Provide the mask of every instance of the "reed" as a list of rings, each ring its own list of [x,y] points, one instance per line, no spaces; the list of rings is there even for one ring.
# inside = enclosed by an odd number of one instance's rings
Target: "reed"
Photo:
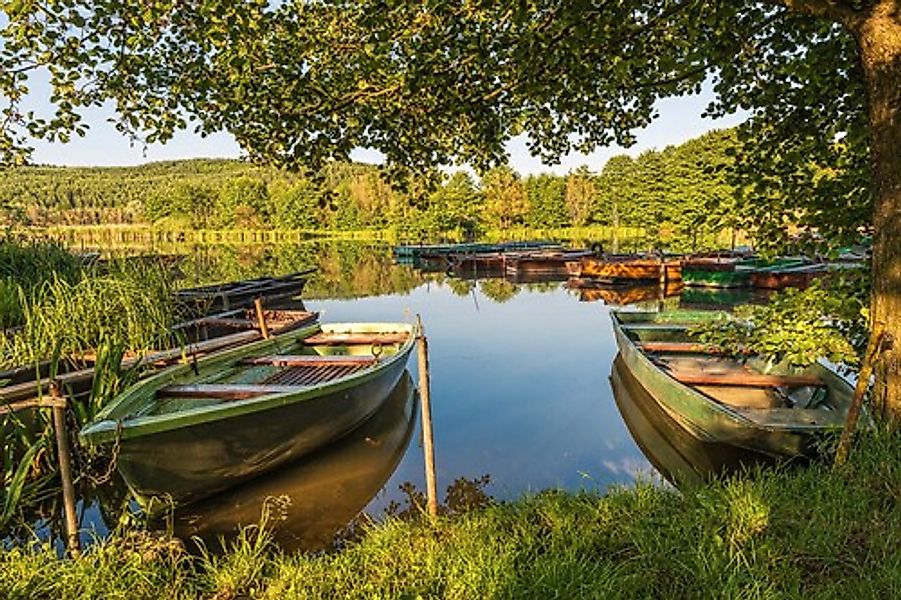
[[[123,261],[110,265],[106,273],[85,272],[73,280],[57,275],[30,290],[19,289],[22,318],[21,329],[0,340],[0,367],[11,367],[38,363],[56,355],[70,359],[77,359],[78,355],[106,343],[121,343],[127,351],[134,352],[160,347],[168,342],[169,330],[175,318],[175,307],[171,281],[162,268],[137,261]]]

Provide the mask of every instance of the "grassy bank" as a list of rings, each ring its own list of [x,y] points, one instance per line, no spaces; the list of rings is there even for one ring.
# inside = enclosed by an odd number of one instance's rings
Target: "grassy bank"
[[[742,598],[885,598],[901,596],[901,449],[901,436],[878,435],[863,441],[849,466],[835,471],[826,466],[757,472],[680,493],[644,485],[603,496],[551,492],[432,523],[395,521],[373,528],[361,541],[335,553],[315,556],[282,554],[249,531],[223,555],[191,558],[176,543],[129,534],[95,546],[77,560],[58,560],[51,549],[15,550],[0,554],[0,587],[8,598],[220,598],[550,598],[675,598],[679,597]]]

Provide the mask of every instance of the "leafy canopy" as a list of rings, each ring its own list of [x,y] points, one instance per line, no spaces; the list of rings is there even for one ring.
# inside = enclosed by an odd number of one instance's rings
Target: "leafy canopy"
[[[379,149],[393,169],[423,169],[440,164],[469,163],[481,172],[504,161],[504,143],[519,133],[528,133],[532,150],[551,162],[572,149],[585,151],[613,143],[630,146],[637,130],[652,121],[656,99],[699,92],[704,81],[711,78],[718,96],[706,112],[717,116],[743,107],[753,115],[742,131],[745,144],[737,164],[752,165],[756,175],[745,182],[749,202],[762,202],[777,234],[785,230],[782,215],[840,236],[850,237],[869,215],[867,147],[863,94],[852,39],[834,24],[793,12],[775,3],[723,0],[639,0],[592,3],[577,0],[492,2],[487,0],[407,2],[392,0],[286,2],[210,0],[125,2],[73,0],[16,0],[3,3],[0,91],[3,97],[0,155],[7,164],[26,160],[30,138],[65,139],[86,129],[80,117],[83,108],[112,100],[122,132],[148,142],[164,141],[190,123],[203,134],[227,129],[252,158],[283,165],[318,167],[361,146]],[[31,72],[46,71],[54,88],[55,115],[34,115],[25,109]]]

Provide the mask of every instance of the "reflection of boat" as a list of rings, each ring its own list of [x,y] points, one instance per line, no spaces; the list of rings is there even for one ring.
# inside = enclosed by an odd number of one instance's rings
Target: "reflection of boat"
[[[751,288],[724,288],[702,287],[684,287],[680,297],[680,307],[685,309],[706,310],[727,310],[745,304],[765,303],[769,295],[764,291]]]
[[[636,255],[609,255],[601,257],[589,256],[581,258],[579,276],[609,282],[638,281],[677,281],[682,279],[682,265],[680,260],[674,259],[664,259],[660,257]]]
[[[838,429],[843,425],[853,390],[845,380],[819,363],[803,369],[777,365],[767,370],[760,359],[750,356],[741,361],[718,354],[698,344],[691,343],[687,333],[688,325],[664,313],[651,313],[611,311],[616,339],[625,364],[667,414],[696,437],[704,441],[727,443],[775,455],[797,455],[813,451],[821,434]],[[692,318],[695,325],[705,321],[704,313],[682,313],[682,319]]]
[[[658,284],[646,285],[621,285],[617,286],[607,285],[603,286],[595,285],[578,286],[578,280],[575,285],[579,290],[579,299],[583,302],[591,302],[602,300],[606,305],[615,306],[621,306],[656,300],[678,295],[682,292],[682,285],[677,283],[664,286]]]
[[[174,521],[175,533],[183,538],[198,536],[209,545],[222,536],[234,535],[240,527],[258,523],[264,511],[269,512],[267,525],[282,550],[317,550],[329,545],[337,532],[356,516],[381,489],[396,467],[408,446],[415,423],[416,408],[414,387],[409,375],[405,374],[383,405],[372,417],[352,433],[308,456],[236,488],[176,511]]]
[[[626,367],[622,357],[618,355],[613,364],[611,375],[611,385],[617,406],[631,434],[642,451],[655,468],[669,481],[675,485],[697,484],[723,473],[733,472],[747,465],[770,461],[768,456],[725,444],[704,442],[694,437],[668,416]]]
[[[113,447],[120,473],[142,502],[153,496],[167,496],[178,502],[187,502],[219,491],[320,447],[358,426],[379,407],[400,377],[415,340],[415,328],[405,324],[332,324],[311,326],[203,358],[189,364],[172,367],[129,388],[104,409],[80,435],[84,443]]]

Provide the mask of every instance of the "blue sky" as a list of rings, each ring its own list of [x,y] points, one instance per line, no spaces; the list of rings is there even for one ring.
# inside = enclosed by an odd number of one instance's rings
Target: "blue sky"
[[[169,143],[146,146],[131,145],[128,139],[119,134],[108,120],[113,114],[112,109],[98,109],[89,110],[85,115],[85,122],[91,126],[85,138],[76,138],[67,144],[36,141],[33,162],[40,164],[83,166],[126,166],[164,160],[207,157],[239,157],[242,153],[233,138],[225,132],[203,138],[189,131],[180,132]],[[637,132],[637,145],[625,150],[616,146],[599,149],[588,155],[574,153],[564,157],[558,165],[548,165],[529,154],[524,136],[514,139],[508,145],[511,166],[522,175],[544,172],[563,174],[585,164],[593,171],[599,171],[610,157],[625,152],[634,156],[644,150],[678,144],[712,129],[734,126],[744,119],[745,115],[732,115],[719,120],[702,119],[701,114],[711,98],[710,87],[706,86],[701,95],[666,99],[657,103],[659,117],[647,128]],[[29,108],[45,114],[51,110],[47,97],[47,86],[41,82],[33,82]],[[379,162],[379,154],[370,150],[357,150],[352,157],[363,162]]]

